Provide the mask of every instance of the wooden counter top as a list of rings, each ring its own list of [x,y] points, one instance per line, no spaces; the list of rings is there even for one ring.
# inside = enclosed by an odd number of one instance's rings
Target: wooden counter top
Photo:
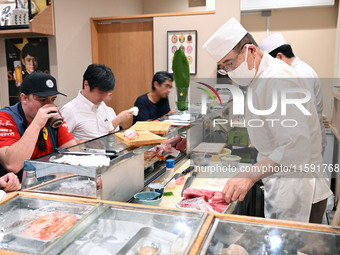
[[[198,175],[194,179],[190,187],[201,189],[204,189],[218,191],[222,191],[225,184],[229,178],[203,178],[199,176],[203,173],[198,173]],[[181,194],[184,185],[186,180],[190,175],[191,173],[188,174],[184,176],[185,179],[182,185],[176,185],[176,187],[172,189],[166,188],[165,187],[165,192],[173,192],[173,196],[163,196],[162,202],[161,202],[159,206],[161,207],[176,208],[176,204],[182,199]],[[188,159],[174,172],[176,173],[180,173],[190,166],[190,160]],[[218,162],[212,162],[212,164],[218,164]],[[242,165],[249,165],[250,167],[250,164],[239,164]],[[229,177],[231,177],[230,175],[229,173]]]

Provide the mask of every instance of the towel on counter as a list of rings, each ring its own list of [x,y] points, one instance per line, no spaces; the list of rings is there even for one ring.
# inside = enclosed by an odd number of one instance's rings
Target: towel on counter
[[[59,163],[64,163],[72,165],[80,165],[86,167],[90,167],[109,166],[110,164],[110,158],[103,155],[80,155],[82,156],[74,155],[63,155],[62,157],[55,159],[52,160],[52,162]]]

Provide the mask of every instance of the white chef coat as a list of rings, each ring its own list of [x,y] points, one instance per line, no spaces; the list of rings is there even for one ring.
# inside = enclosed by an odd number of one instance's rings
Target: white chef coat
[[[259,152],[257,160],[260,161],[266,158],[269,158],[280,165],[295,168],[297,172],[282,173],[276,173],[269,177],[263,179],[265,190],[265,217],[272,218],[308,222],[312,203],[316,203],[325,199],[332,194],[325,173],[311,173],[301,172],[300,165],[309,164],[313,164],[318,165],[322,164],[321,145],[321,134],[319,122],[314,104],[310,101],[304,104],[305,108],[313,115],[305,116],[295,105],[288,105],[286,117],[281,115],[281,98],[279,92],[278,101],[278,106],[275,112],[266,116],[254,115],[247,106],[245,115],[246,123],[252,119],[261,119],[265,124],[261,127],[247,127],[251,142]],[[265,51],[258,70],[254,79],[248,87],[248,94],[250,87],[253,91],[253,104],[255,109],[263,110],[270,109],[272,105],[272,95],[275,88],[279,91],[283,88],[303,88],[307,89],[305,84],[298,77],[298,75],[294,69],[282,61],[273,58]],[[294,119],[299,123],[295,128],[283,127],[280,122],[286,119]],[[287,98],[297,98],[306,96],[300,93],[289,93]],[[278,119],[272,128],[272,122],[268,122],[269,119]]]
[[[90,140],[107,134],[114,129],[112,122],[116,115],[113,109],[109,107],[103,102],[98,105],[94,104],[81,94],[81,91],[79,91],[78,96],[63,106],[60,110],[70,130],[74,136],[76,140],[81,140],[83,139]],[[119,130],[118,126],[115,131]]]
[[[317,74],[312,67],[303,61],[296,57],[292,63],[291,65],[298,74],[303,79],[311,93],[312,93],[312,98],[316,107],[320,124],[321,129],[322,141],[322,145],[323,149],[325,147],[327,142],[326,139],[325,129],[322,118],[323,106],[323,100],[320,80]]]

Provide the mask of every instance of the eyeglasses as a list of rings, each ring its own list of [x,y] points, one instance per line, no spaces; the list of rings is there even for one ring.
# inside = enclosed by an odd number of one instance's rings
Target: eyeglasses
[[[235,69],[236,68],[235,65],[234,65],[237,59],[241,52],[242,52],[243,48],[246,44],[243,44],[241,48],[236,56],[232,62],[228,64],[223,64],[223,63],[219,66],[224,65],[224,67],[222,68],[220,68],[216,71],[220,74],[223,75],[227,75],[228,73],[229,72]]]

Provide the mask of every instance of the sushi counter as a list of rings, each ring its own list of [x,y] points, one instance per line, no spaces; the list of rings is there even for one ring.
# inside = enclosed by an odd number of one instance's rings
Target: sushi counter
[[[312,224],[248,217],[226,214],[209,213],[124,203],[54,195],[23,192],[19,192],[11,195],[0,204],[0,223],[1,227],[0,254],[128,254],[296,254],[340,254],[340,229],[324,225]]]

